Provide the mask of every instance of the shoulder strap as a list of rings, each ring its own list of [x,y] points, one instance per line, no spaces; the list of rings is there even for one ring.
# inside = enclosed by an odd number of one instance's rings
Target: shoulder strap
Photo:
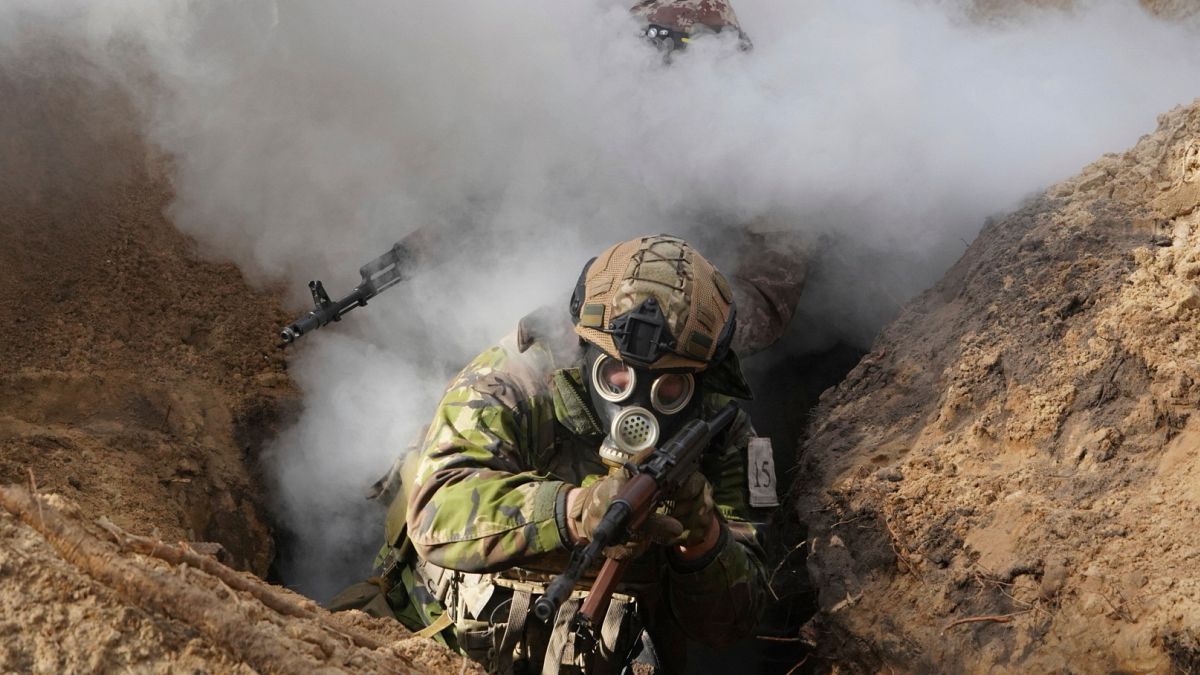
[[[507,674],[512,672],[515,648],[524,635],[526,619],[530,613],[530,609],[532,594],[529,590],[519,590],[514,592],[510,602],[510,609],[503,638],[499,646],[496,656],[498,673]]]

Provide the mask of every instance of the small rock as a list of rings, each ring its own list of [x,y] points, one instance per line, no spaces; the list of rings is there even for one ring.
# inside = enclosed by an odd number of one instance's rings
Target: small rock
[[[192,541],[187,543],[188,547],[202,555],[208,556],[226,565],[234,564],[233,557],[223,545],[217,542],[197,541]]]
[[[1185,311],[1194,309],[1200,306],[1200,288],[1193,284],[1186,290],[1182,292],[1178,302],[1178,306],[1181,311]]]
[[[902,471],[897,467],[887,467],[876,472],[876,477],[880,480],[891,482],[901,482],[904,478]]]
[[[254,376],[253,381],[255,385],[266,388],[283,388],[288,386],[289,382],[289,378],[285,373],[277,372],[268,372],[259,374]]]
[[[1108,173],[1101,171],[1089,175],[1080,180],[1077,189],[1081,191],[1089,190],[1099,186],[1105,182],[1108,178]]]
[[[1042,599],[1049,600],[1057,596],[1064,586],[1068,576],[1066,565],[1060,560],[1051,560],[1046,562],[1041,582],[1039,588],[1039,593]]]

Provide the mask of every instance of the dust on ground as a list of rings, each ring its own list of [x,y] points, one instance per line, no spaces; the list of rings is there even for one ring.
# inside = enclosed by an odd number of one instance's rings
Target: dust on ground
[[[839,387],[824,395],[801,460],[803,469],[796,485],[799,518],[808,526],[809,568],[820,591],[819,641],[825,657],[873,670],[980,672],[1196,672],[1200,659],[1200,418],[1195,416],[1200,394],[1200,103],[1161,116],[1158,129],[1124,154],[1108,155],[1002,220],[991,223],[940,283],[910,304]]]

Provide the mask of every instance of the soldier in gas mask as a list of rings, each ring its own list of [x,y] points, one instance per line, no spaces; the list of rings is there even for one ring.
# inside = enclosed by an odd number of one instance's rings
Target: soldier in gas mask
[[[731,345],[737,320],[733,294],[723,275],[682,239],[663,235],[634,239],[611,247],[584,267],[567,311],[546,309],[523,319],[518,330],[468,364],[450,384],[421,445],[411,455],[403,488],[389,511],[381,584],[384,592],[367,611],[392,614],[485,664],[491,672],[620,672],[635,661],[668,673],[682,670],[687,638],[719,646],[749,635],[762,612],[766,590],[752,507],[775,504],[774,491],[748,488],[748,445],[762,446],[744,412],[708,449],[700,468],[632,540],[606,550],[606,556],[633,559],[593,645],[579,644],[568,627],[587,585],[562,607],[555,621],[543,624],[529,610],[552,576],[565,567],[571,549],[587,538],[627,475],[622,466],[669,437],[686,420],[710,415],[731,399],[750,396]]]

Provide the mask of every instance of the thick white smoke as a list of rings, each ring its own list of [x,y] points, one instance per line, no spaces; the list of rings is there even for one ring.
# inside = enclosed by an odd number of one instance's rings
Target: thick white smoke
[[[563,306],[580,265],[610,242],[642,232],[700,233],[710,242],[743,223],[798,230],[822,242],[805,316],[822,320],[802,327],[804,334],[865,342],[903,302],[938,278],[985,219],[1108,151],[1121,151],[1153,126],[1155,114],[1196,97],[1200,66],[1193,28],[1153,19],[1133,1],[1092,3],[1071,12],[1033,9],[1000,26],[972,22],[951,2],[734,0],[755,49],[743,54],[732,39],[701,40],[670,66],[636,37],[638,28],[618,1],[501,3],[467,0],[450,3],[275,1],[10,0],[0,5],[0,55],[12,54],[38,29],[67,37],[101,68],[120,73],[147,113],[149,137],[174,158],[174,222],[214,255],[234,259],[252,279],[285,283],[299,310],[308,278],[322,276],[334,294],[351,288],[360,265],[418,226],[471,232],[455,239],[457,260],[390,292],[337,327],[307,337],[293,355],[292,372],[305,393],[305,412],[272,451],[282,519],[300,538],[285,572],[301,590],[321,598],[352,579],[346,565],[381,538],[360,497],[428,418],[444,379],[468,357],[508,331],[523,313],[546,302]]]

